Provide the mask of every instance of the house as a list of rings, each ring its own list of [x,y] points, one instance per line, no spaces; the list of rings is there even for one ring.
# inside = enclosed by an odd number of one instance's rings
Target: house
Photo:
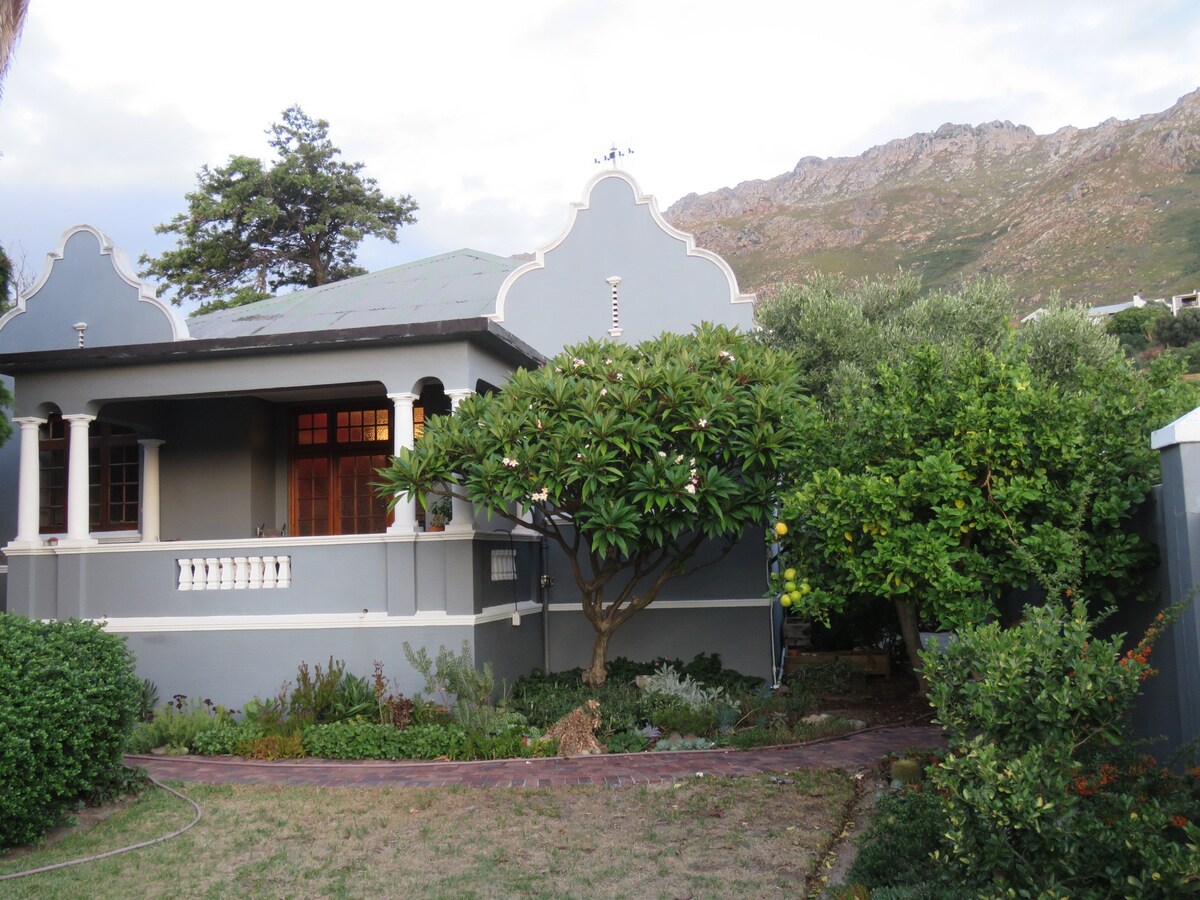
[[[477,516],[460,500],[444,533],[425,532],[415,503],[402,501],[390,516],[371,486],[375,469],[418,437],[427,416],[447,413],[472,392],[500,389],[515,368],[536,366],[567,343],[605,335],[631,343],[705,320],[751,328],[754,297],[740,293],[730,266],[667,224],[629,175],[608,170],[590,181],[561,234],[526,263],[466,249],[332,284],[184,320],[135,276],[104,234],[87,224],[68,229],[37,282],[0,321],[0,373],[15,384],[14,436],[0,451],[8,611],[36,617],[94,619],[128,638],[142,676],[155,680],[163,696],[181,693],[230,704],[275,693],[301,660],[345,659],[350,671],[367,674],[376,658],[409,691],[420,688],[399,649],[404,641],[429,647],[470,645],[477,663],[489,662],[509,681],[535,667],[587,665],[592,635],[564,563],[535,536]],[[700,579],[681,579],[616,634],[611,653],[646,658],[717,650],[729,665],[763,676],[771,672],[771,616],[762,543],[756,534]]]

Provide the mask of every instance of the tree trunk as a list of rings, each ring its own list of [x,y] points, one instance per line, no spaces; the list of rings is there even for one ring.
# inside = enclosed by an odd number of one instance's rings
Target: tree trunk
[[[911,606],[904,600],[899,597],[894,597],[894,603],[900,623],[902,635],[909,660],[917,679],[919,692],[924,697],[927,693],[927,684],[922,672],[923,667],[918,652],[921,648],[920,639],[919,623]]]
[[[595,623],[597,632],[594,644],[592,662],[590,667],[583,672],[582,681],[591,688],[598,688],[604,685],[607,679],[606,658],[608,642],[612,633],[612,628],[605,622],[602,627],[600,623]]]

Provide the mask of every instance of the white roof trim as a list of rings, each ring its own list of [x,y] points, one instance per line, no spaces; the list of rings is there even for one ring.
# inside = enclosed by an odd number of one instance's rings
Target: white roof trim
[[[114,246],[109,236],[96,227],[86,224],[77,224],[66,229],[61,236],[56,250],[47,253],[45,265],[37,280],[28,290],[19,293],[14,307],[0,317],[0,331],[15,317],[27,311],[27,302],[39,292],[47,283],[55,262],[63,258],[67,241],[74,235],[81,232],[91,233],[99,243],[101,255],[110,255],[114,271],[125,282],[138,290],[138,300],[151,304],[166,316],[170,324],[174,341],[189,340],[190,336],[185,320],[169,305],[157,298],[155,288],[139,279],[131,267],[124,251]]]
[[[1160,429],[1153,432],[1151,436],[1151,447],[1155,450],[1160,450],[1180,444],[1191,443],[1200,443],[1200,408],[1197,408]]]
[[[636,204],[647,206],[654,221],[664,233],[684,243],[687,255],[706,259],[718,266],[728,281],[732,303],[754,303],[756,298],[754,294],[741,293],[733,270],[722,257],[711,251],[696,247],[693,235],[675,228],[664,219],[658,209],[656,198],[652,195],[644,194],[632,176],[622,170],[607,170],[593,177],[585,187],[582,200],[570,204],[566,226],[554,240],[536,251],[534,260],[526,263],[511,272],[502,284],[497,295],[496,312],[485,317],[503,323],[507,294],[515,282],[526,273],[545,267],[545,255],[559,246],[573,230],[578,213],[589,208],[593,189],[604,179],[615,178],[623,180],[632,188]]]

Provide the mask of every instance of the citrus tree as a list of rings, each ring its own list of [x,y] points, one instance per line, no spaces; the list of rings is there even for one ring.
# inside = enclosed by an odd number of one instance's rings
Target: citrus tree
[[[1075,367],[1069,380],[1052,378],[1030,364],[1037,342],[1013,340],[1000,352],[982,349],[951,355],[931,346],[920,349],[898,364],[881,366],[874,384],[859,397],[848,397],[823,420],[824,439],[808,442],[792,464],[792,481],[783,498],[783,520],[790,525],[782,553],[797,583],[788,597],[801,612],[823,619],[855,597],[893,604],[910,658],[918,671],[919,622],[931,622],[951,629],[993,618],[1004,590],[1029,586],[1069,558],[1066,534],[1074,523],[1082,522],[1082,571],[1092,595],[1107,599],[1135,592],[1138,579],[1154,561],[1154,548],[1136,534],[1132,520],[1157,476],[1157,455],[1149,447],[1149,433],[1190,407],[1189,394],[1171,365],[1156,365],[1144,374],[1134,370],[1119,354]]]
[[[502,393],[466,398],[452,416],[434,417],[414,449],[402,451],[382,473],[381,494],[420,497],[441,491],[467,500],[491,516],[499,516],[542,534],[565,553],[585,612],[596,632],[591,664],[583,679],[595,687],[605,682],[607,645],[615,630],[655,600],[665,584],[698,568],[697,553],[708,540],[729,546],[749,530],[765,526],[772,515],[783,460],[798,449],[812,406],[795,388],[796,372],[791,356],[763,348],[735,330],[705,324],[689,335],[666,334],[636,346],[594,341],[568,348],[540,370],[516,372]]]

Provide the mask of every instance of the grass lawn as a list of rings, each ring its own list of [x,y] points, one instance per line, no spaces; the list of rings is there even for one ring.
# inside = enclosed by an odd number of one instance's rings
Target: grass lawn
[[[0,895],[6,898],[335,897],[763,897],[804,895],[806,886],[821,873],[823,853],[840,830],[855,795],[850,779],[837,771],[803,770],[789,774],[792,784],[776,785],[766,775],[741,778],[688,778],[674,785],[619,788],[579,786],[550,789],[492,788],[336,788],[182,785],[182,789],[205,809],[202,821],[181,837],[115,858],[0,883]],[[184,826],[194,816],[190,806],[155,788],[110,817],[49,847],[0,854],[0,874],[46,865],[146,840]]]

